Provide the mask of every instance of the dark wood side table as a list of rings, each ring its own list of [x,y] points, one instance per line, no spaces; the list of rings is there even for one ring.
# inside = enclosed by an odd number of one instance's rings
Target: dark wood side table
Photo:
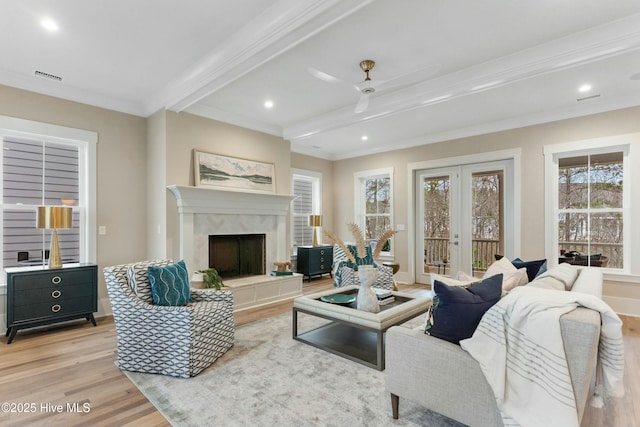
[[[6,333],[8,345],[12,342],[18,330],[81,318],[85,318],[96,327],[96,322],[93,313],[97,311],[97,264],[67,264],[60,268],[34,267],[7,268],[7,329]]]
[[[305,276],[310,280],[312,276],[321,276],[326,273],[329,273],[332,278],[333,250],[333,246],[327,245],[329,246],[299,246],[297,252],[297,272],[303,274],[303,280]]]

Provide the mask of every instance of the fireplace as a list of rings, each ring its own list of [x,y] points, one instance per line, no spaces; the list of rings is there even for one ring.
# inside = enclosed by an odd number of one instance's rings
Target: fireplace
[[[234,304],[234,312],[280,301],[284,301],[302,295],[302,275],[272,276],[265,273],[273,268],[275,262],[289,260],[291,256],[287,237],[289,209],[293,196],[286,195],[228,191],[224,191],[207,188],[174,185],[167,188],[175,195],[177,205],[179,233],[177,243],[178,254],[172,257],[184,259],[187,268],[193,271],[213,266],[227,272],[227,270],[250,271],[241,266],[232,268],[234,249],[213,250],[214,255],[219,252],[225,261],[220,265],[217,260],[211,262],[210,238],[243,235],[260,236],[261,242],[242,243],[238,245],[249,245],[251,254],[262,253],[250,263],[260,266],[260,272],[246,277],[237,277],[223,281],[225,286],[233,292]]]
[[[223,279],[235,278],[265,274],[265,250],[266,234],[234,234],[232,235],[209,235],[209,267],[215,268]]]

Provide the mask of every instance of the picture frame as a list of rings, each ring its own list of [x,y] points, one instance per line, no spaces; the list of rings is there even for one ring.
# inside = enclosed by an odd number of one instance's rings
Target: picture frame
[[[221,155],[198,150],[194,150],[194,182],[196,186],[235,191],[275,193],[275,167],[273,163],[262,162],[258,161]]]

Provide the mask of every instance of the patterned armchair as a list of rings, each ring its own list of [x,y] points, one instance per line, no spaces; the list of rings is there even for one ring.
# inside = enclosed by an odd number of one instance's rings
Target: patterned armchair
[[[186,378],[196,375],[209,366],[232,346],[234,341],[233,296],[231,291],[218,291],[206,289],[191,289],[192,302],[185,306],[162,306],[153,304],[149,282],[147,276],[147,267],[172,264],[171,259],[160,261],[150,261],[107,267],[103,270],[117,331],[117,355],[116,364],[120,369],[148,373],[153,373]]]
[[[347,256],[339,245],[334,245],[333,254],[334,287],[341,287],[353,285],[359,286],[360,283],[357,271],[353,269],[352,265]],[[394,285],[393,272],[392,268],[383,265],[375,262],[373,258],[371,247],[367,245],[367,257],[364,259],[369,259],[368,263],[374,265],[378,271],[378,275],[376,280],[372,286],[375,287],[390,290],[395,290]],[[352,254],[356,255],[356,247],[353,245],[346,245]]]

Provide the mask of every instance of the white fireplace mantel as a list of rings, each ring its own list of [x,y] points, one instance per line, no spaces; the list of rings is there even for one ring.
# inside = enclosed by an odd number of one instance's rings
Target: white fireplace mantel
[[[293,196],[262,193],[241,192],[211,189],[198,187],[172,185],[167,188],[174,194],[177,200],[179,213],[247,214],[268,215],[287,215]]]
[[[267,266],[270,267],[273,261],[281,261],[290,259],[287,240],[287,218],[293,196],[262,193],[238,192],[197,187],[172,185],[167,187],[176,197],[179,216],[179,244],[180,256],[192,271],[206,267],[205,263],[209,255],[203,253],[203,234],[232,234],[234,226],[243,229],[247,227],[253,228],[266,224],[272,224],[269,229],[250,231],[265,233],[267,237]],[[205,230],[201,229],[207,223]],[[239,229],[236,233],[244,231]]]

